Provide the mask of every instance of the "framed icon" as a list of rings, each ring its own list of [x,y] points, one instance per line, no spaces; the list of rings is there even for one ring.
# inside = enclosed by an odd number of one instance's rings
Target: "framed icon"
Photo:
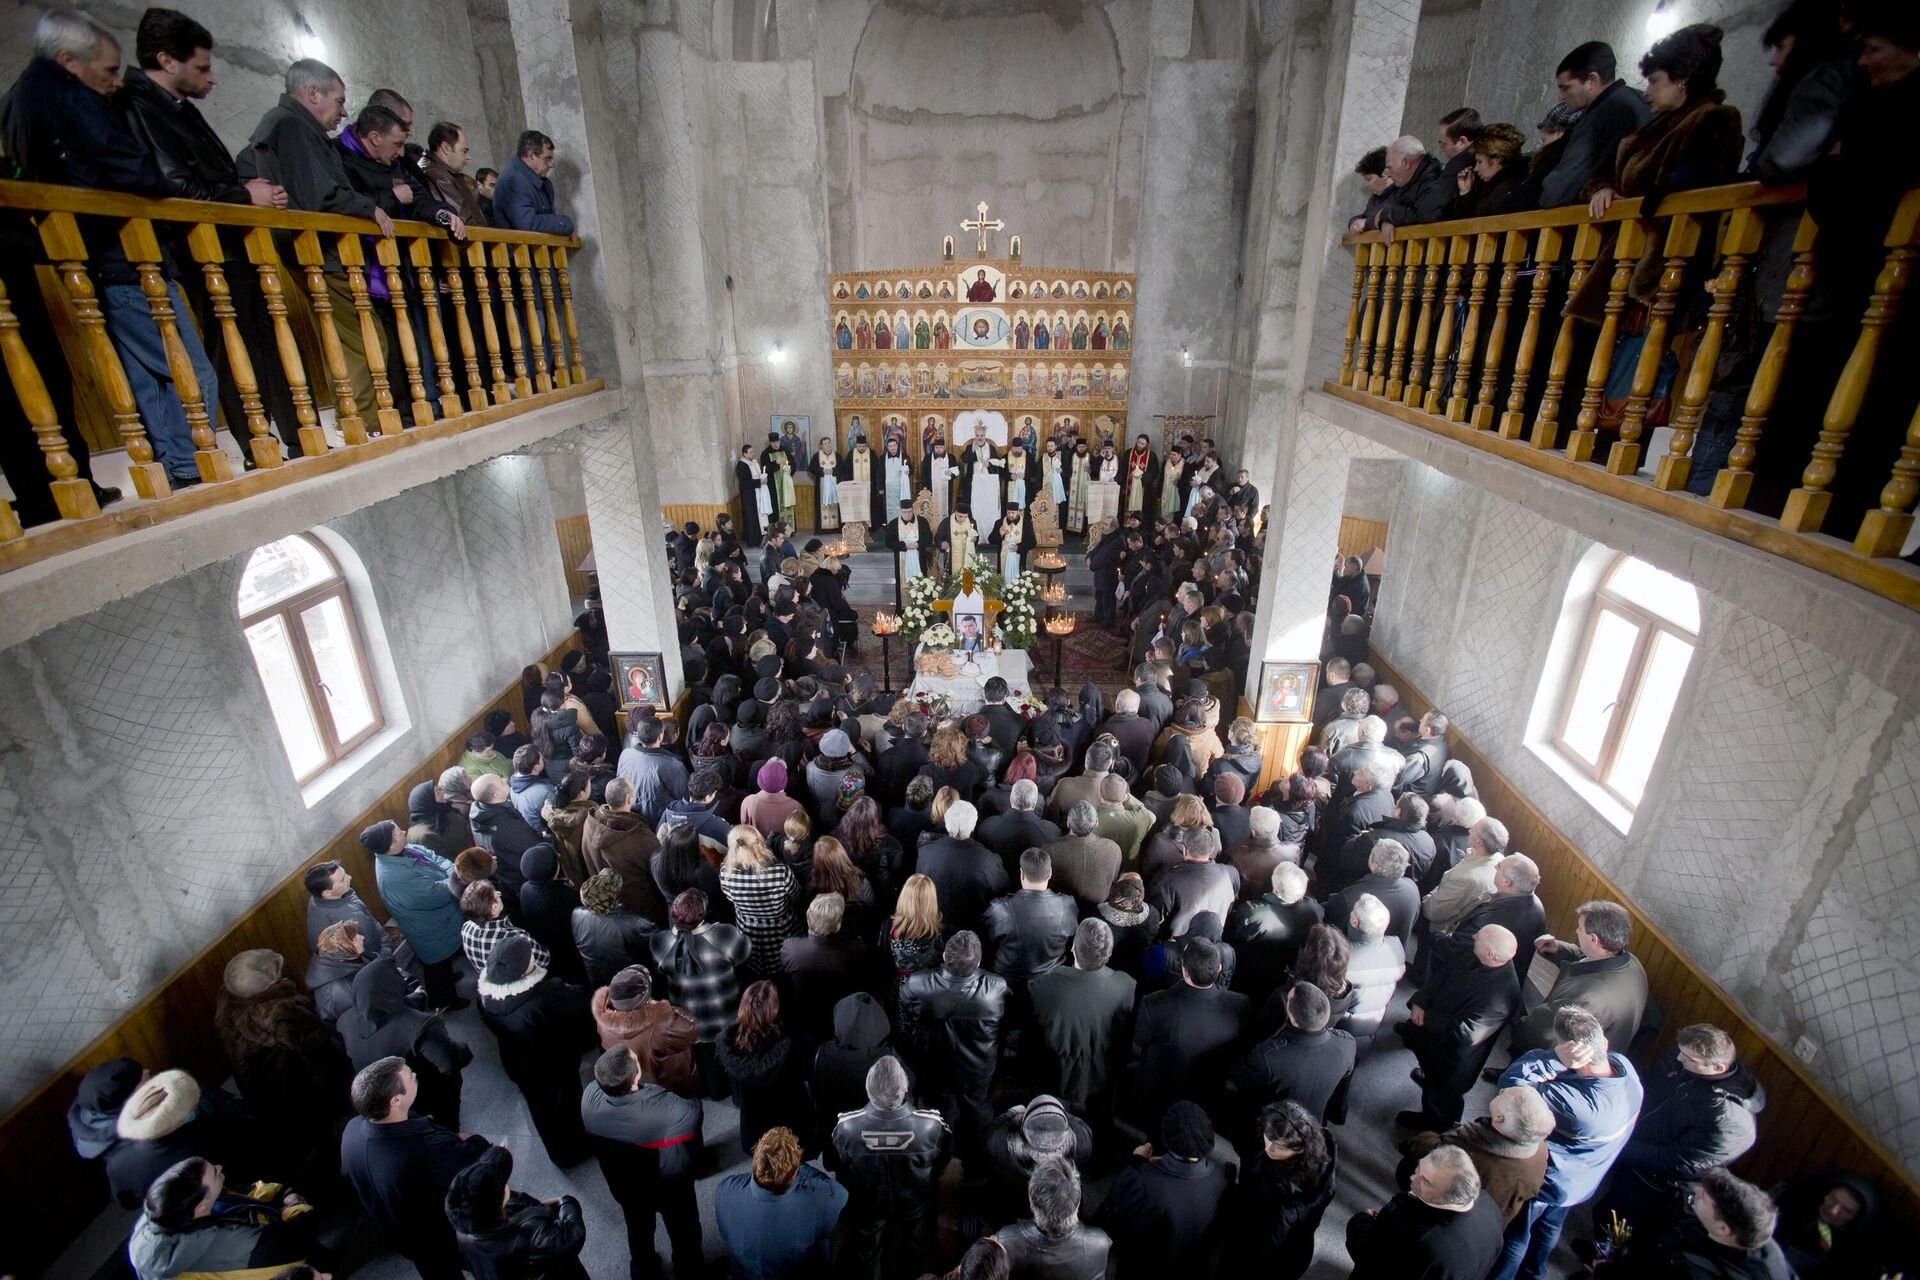
[[[1314,662],[1263,662],[1254,719],[1261,723],[1300,723],[1310,721],[1320,667]]]
[[[665,710],[668,706],[663,654],[656,652],[616,653],[608,655],[614,666],[623,710],[644,703]]]

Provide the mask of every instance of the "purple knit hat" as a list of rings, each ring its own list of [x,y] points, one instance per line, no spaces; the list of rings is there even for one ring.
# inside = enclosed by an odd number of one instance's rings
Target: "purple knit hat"
[[[761,790],[767,792],[784,792],[788,779],[786,767],[782,760],[775,758],[764,762],[757,775],[757,781]]]

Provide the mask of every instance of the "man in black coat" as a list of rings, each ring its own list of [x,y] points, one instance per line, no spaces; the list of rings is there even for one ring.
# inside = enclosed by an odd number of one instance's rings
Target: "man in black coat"
[[[1238,961],[1234,979],[1234,988],[1246,994],[1255,1007],[1262,1007],[1291,970],[1309,929],[1325,919],[1321,904],[1307,896],[1308,877],[1296,862],[1282,862],[1275,867],[1270,879],[1271,891],[1236,902],[1226,921],[1224,937],[1236,950]]]
[[[1347,1224],[1347,1247],[1354,1264],[1353,1280],[1386,1280],[1414,1276],[1429,1280],[1482,1280],[1498,1260],[1504,1235],[1500,1212],[1481,1188],[1480,1178],[1467,1153],[1456,1146],[1435,1147],[1414,1169],[1409,1191],[1395,1196],[1380,1210],[1355,1214]]]
[[[992,969],[1009,983],[1016,1021],[1026,1022],[1026,988],[1029,982],[1063,963],[1073,942],[1079,916],[1073,896],[1049,891],[1052,870],[1050,856],[1041,848],[1027,848],[1019,857],[1020,890],[991,902],[981,917],[980,931]]]
[[[1292,1099],[1321,1124],[1345,1118],[1345,1093],[1355,1065],[1357,1046],[1351,1034],[1331,1026],[1331,1004],[1324,992],[1309,982],[1298,982],[1286,994],[1287,1025],[1248,1052],[1229,1076],[1228,1087],[1236,1117],[1233,1137],[1249,1159],[1260,1146],[1254,1125],[1261,1110],[1271,1103]]]
[[[836,1273],[879,1279],[884,1275],[915,1275],[927,1270],[933,1252],[939,1179],[950,1154],[951,1134],[939,1112],[911,1108],[907,1075],[899,1060],[889,1054],[875,1062],[866,1075],[867,1106],[841,1115],[829,1135],[837,1176],[849,1194],[839,1222],[845,1234],[840,1255],[835,1259]]]
[[[1428,801],[1418,794],[1406,794],[1397,798],[1393,815],[1350,839],[1341,848],[1326,882],[1337,885],[1349,884],[1366,874],[1373,846],[1383,839],[1393,839],[1407,851],[1409,858],[1409,874],[1417,884],[1427,876],[1436,856],[1436,844],[1426,825],[1429,808]]]
[[[1059,826],[1040,815],[1042,799],[1037,785],[1032,780],[1022,779],[1012,785],[1008,800],[1009,810],[979,822],[976,837],[1011,866],[1027,849],[1043,847],[1063,838],[1063,832]]]
[[[526,878],[520,862],[524,854],[534,846],[545,842],[512,803],[508,781],[490,773],[473,781],[471,788],[473,803],[468,815],[475,842],[495,856],[500,880],[516,900]]]
[[[456,1174],[484,1154],[491,1146],[483,1136],[461,1136],[424,1117],[413,1117],[409,1112],[418,1094],[418,1079],[403,1057],[393,1056],[375,1061],[355,1075],[350,1093],[357,1116],[349,1122],[341,1138],[341,1175],[354,1189],[364,1213],[426,1280],[461,1280],[461,1259],[442,1205],[448,1188]]]
[[[1118,1280],[1160,1280],[1184,1266],[1207,1271],[1215,1246],[1223,1201],[1235,1181],[1232,1166],[1213,1158],[1215,1130],[1205,1111],[1194,1102],[1180,1101],[1170,1105],[1158,1128],[1158,1152],[1151,1142],[1135,1150],[1133,1159],[1115,1181],[1101,1212],[1102,1221],[1115,1243]]]
[[[1406,753],[1406,759],[1394,787],[1397,794],[1411,792],[1424,796],[1431,796],[1440,786],[1442,771],[1451,758],[1446,736],[1449,720],[1447,716],[1437,711],[1429,711],[1419,720],[1419,737]]]
[[[1426,152],[1424,142],[1412,135],[1404,135],[1388,145],[1386,174],[1395,187],[1388,195],[1377,216],[1378,227],[1384,231],[1393,226],[1412,226],[1444,220],[1458,192],[1448,187],[1442,175],[1443,167],[1439,160]]]
[[[1220,955],[1212,943],[1202,939],[1180,948],[1181,983],[1143,998],[1133,1032],[1133,1107],[1138,1124],[1155,1132],[1168,1106],[1180,1099],[1219,1103],[1217,1083],[1242,1040],[1249,1018],[1248,997],[1218,987]]]
[[[873,790],[877,801],[884,807],[896,807],[903,803],[907,785],[928,761],[929,747],[927,739],[929,724],[925,713],[915,711],[906,716],[900,732],[894,736],[890,747],[879,754],[876,761]]]
[[[639,1061],[631,1049],[621,1044],[600,1055],[581,1100],[581,1119],[612,1195],[622,1208],[629,1244],[631,1280],[658,1280],[662,1270],[654,1246],[656,1214],[665,1220],[676,1276],[698,1276],[704,1268],[701,1227],[695,1195],[695,1179],[702,1160],[703,1104],[642,1080]]]
[[[984,701],[979,713],[987,718],[993,746],[1006,758],[1011,759],[1015,747],[1026,730],[1026,720],[1005,701],[1009,693],[1007,681],[998,675],[985,680],[982,691]]]
[[[821,1045],[832,1039],[834,1011],[842,999],[860,989],[872,965],[866,939],[844,929],[845,898],[839,893],[825,893],[815,897],[806,909],[807,937],[786,939],[781,945],[781,961],[796,1004],[789,1027],[798,1030],[808,1045]]]
[[[1139,696],[1139,715],[1150,722],[1155,738],[1173,717],[1174,705],[1168,689],[1163,685],[1164,669],[1160,664],[1150,661],[1137,664],[1133,670],[1133,691]]]
[[[1430,974],[1444,966],[1464,970],[1473,967],[1471,939],[1481,927],[1497,923],[1512,932],[1518,943],[1515,972],[1524,990],[1532,962],[1536,955],[1535,942],[1547,934],[1544,907],[1535,893],[1541,875],[1536,864],[1525,854],[1506,854],[1494,871],[1493,892],[1464,912],[1450,929],[1430,935]]]
[[[900,987],[899,1002],[902,1021],[915,1024],[919,1042],[919,1076],[929,1095],[940,1102],[939,1111],[954,1118],[960,1157],[965,1165],[979,1158],[990,1117],[990,1094],[999,1056],[1008,997],[1006,980],[981,968],[982,947],[978,935],[964,929],[948,938],[941,967],[912,974]]]
[[[945,820],[946,834],[918,848],[916,870],[933,881],[946,927],[958,930],[974,928],[989,902],[1008,891],[1011,882],[1005,863],[991,850],[972,838],[978,818],[976,806],[962,800],[948,807]]]
[[[1465,1094],[1473,1088],[1499,1034],[1521,1007],[1521,986],[1512,966],[1518,945],[1513,934],[1500,925],[1486,925],[1473,936],[1474,966],[1468,970],[1448,969],[1412,997],[1409,1021],[1400,1026],[1402,1041],[1415,1051],[1421,1072],[1422,1108],[1397,1114],[1396,1122],[1416,1132],[1442,1132],[1461,1122]]]
[[[1586,187],[1593,177],[1612,173],[1621,140],[1647,124],[1653,112],[1643,96],[1616,76],[1617,69],[1615,51],[1604,42],[1590,41],[1575,48],[1559,63],[1555,79],[1561,102],[1580,116],[1566,137],[1559,159],[1540,187],[1540,208],[1550,208],[1586,202]]]
[[[1132,766],[1132,778],[1145,777],[1147,763],[1153,747],[1155,732],[1152,722],[1140,714],[1141,696],[1130,688],[1114,694],[1112,713],[1096,728],[1098,733],[1111,735],[1115,740],[1119,752]]]
[[[1396,840],[1381,840],[1374,846],[1368,865],[1368,874],[1326,900],[1326,918],[1343,926],[1354,906],[1363,895],[1373,895],[1386,907],[1389,915],[1388,933],[1399,939],[1403,948],[1407,945],[1414,922],[1420,917],[1420,897],[1417,886],[1407,877],[1408,859],[1406,851]]]
[[[1215,833],[1206,827],[1176,828],[1175,840],[1182,853],[1182,861],[1155,876],[1149,889],[1148,901],[1162,913],[1168,937],[1177,938],[1183,935],[1196,915],[1210,911],[1223,923],[1238,897],[1242,881],[1236,869],[1216,862]]]
[[[1130,540],[1136,552],[1142,544],[1137,531],[1122,531],[1117,525],[1108,529],[1099,541],[1087,553],[1087,562],[1094,575],[1094,610],[1092,622],[1095,627],[1111,626],[1114,620],[1121,564]]]
[[[1324,855],[1336,855],[1349,841],[1394,816],[1394,801],[1390,791],[1376,784],[1377,776],[1373,765],[1357,767],[1352,776],[1353,792],[1344,800],[1337,800],[1318,834],[1318,847]],[[1326,856],[1328,866],[1323,869],[1316,863],[1316,872],[1322,893],[1335,891],[1346,886],[1337,883],[1337,856]]]

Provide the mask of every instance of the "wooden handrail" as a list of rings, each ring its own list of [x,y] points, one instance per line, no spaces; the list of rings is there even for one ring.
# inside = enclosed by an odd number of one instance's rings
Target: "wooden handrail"
[[[1582,205],[1455,221],[1346,234],[1355,256],[1344,344],[1329,394],[1813,567],[1918,609],[1920,573],[1900,559],[1920,496],[1920,418],[1888,391],[1908,374],[1892,339],[1919,299],[1909,284],[1920,257],[1920,190],[1909,191],[1891,212],[1878,262],[1824,250],[1802,187],[1738,183],[1666,195],[1650,213],[1642,198],[1619,198],[1597,219]],[[1800,320],[1812,299],[1861,308],[1812,330]],[[1652,457],[1647,444],[1664,411],[1672,431]],[[1778,295],[1754,298],[1761,281]]]

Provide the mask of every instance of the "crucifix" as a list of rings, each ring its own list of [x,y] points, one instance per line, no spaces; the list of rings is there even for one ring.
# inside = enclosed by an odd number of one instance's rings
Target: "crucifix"
[[[974,219],[963,219],[962,225],[963,229],[976,231],[977,256],[982,258],[986,257],[989,247],[988,237],[990,232],[1001,230],[1005,225],[1003,221],[998,219],[988,220],[986,216],[989,208],[987,202],[983,201],[977,207],[978,218]]]

